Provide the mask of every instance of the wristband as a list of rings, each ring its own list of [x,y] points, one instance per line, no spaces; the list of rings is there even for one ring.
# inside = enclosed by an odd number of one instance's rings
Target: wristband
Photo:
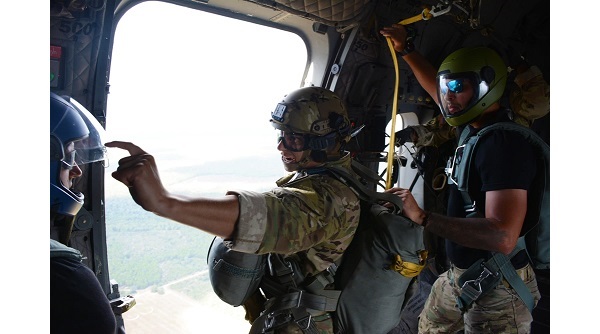
[[[430,215],[431,213],[427,211],[425,213],[425,217],[422,222],[421,225],[424,229],[426,226],[429,222]]]
[[[401,51],[399,52],[401,56],[405,56],[414,51],[415,50],[413,41],[411,40],[413,39],[407,39],[405,44],[405,48]]]

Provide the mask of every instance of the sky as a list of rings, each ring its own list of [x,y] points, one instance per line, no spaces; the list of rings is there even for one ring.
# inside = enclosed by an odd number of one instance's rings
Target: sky
[[[300,87],[307,57],[306,48],[300,37],[290,33],[161,2],[148,2],[135,6],[127,12],[117,25],[113,50],[107,111],[107,133],[110,140],[132,141],[156,157],[165,186],[182,186],[181,179],[190,177],[170,172],[178,167],[203,165],[213,162],[246,158],[248,164],[260,157],[269,157],[268,167],[277,166],[276,176],[284,175],[279,153],[276,149],[276,132],[269,122],[271,112],[284,95]],[[223,195],[228,187],[233,187],[232,180],[216,177],[210,185],[204,177],[202,188],[208,191],[220,191]],[[128,193],[123,185],[111,178],[106,181],[107,195]],[[126,155],[121,149],[109,148],[111,164],[108,173],[116,168],[118,159]],[[186,181],[189,186],[182,190],[188,193],[200,190]],[[267,182],[271,186],[278,177],[272,176]]]
[[[107,129],[109,136],[123,140],[136,140],[150,151],[165,149],[186,150],[191,145],[172,145],[179,138],[214,138],[213,142],[196,142],[202,160],[217,160],[235,156],[249,156],[274,152],[275,133],[269,122],[271,111],[284,95],[300,86],[306,58],[306,48],[299,37],[290,33],[230,19],[165,3],[149,2],[133,7],[118,24],[116,32],[110,81],[111,89],[108,102]],[[273,137],[264,137],[265,132],[273,132]],[[267,42],[278,37],[277,44]],[[155,14],[157,19],[150,19]]]

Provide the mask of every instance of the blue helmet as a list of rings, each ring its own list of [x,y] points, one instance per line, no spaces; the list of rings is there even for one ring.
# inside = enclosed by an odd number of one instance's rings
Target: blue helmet
[[[60,176],[62,168],[71,169],[88,163],[106,160],[106,149],[103,143],[104,129],[92,114],[77,102],[67,97],[63,97],[51,92],[50,97],[50,199],[51,213],[56,213],[67,216],[75,216],[84,203],[84,195],[72,189],[70,185],[64,185]]]

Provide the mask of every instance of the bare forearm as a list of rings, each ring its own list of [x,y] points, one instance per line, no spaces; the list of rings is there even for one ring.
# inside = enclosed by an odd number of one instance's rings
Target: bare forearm
[[[502,230],[499,224],[490,219],[484,218],[456,218],[430,213],[427,220],[426,229],[435,234],[461,245],[472,248],[498,252],[502,252],[508,255],[515,245],[506,231]]]
[[[218,199],[198,198],[187,198],[179,196],[170,195],[165,201],[156,214],[161,216],[224,238],[230,238],[233,234],[239,214],[239,205],[237,196],[229,195]]]

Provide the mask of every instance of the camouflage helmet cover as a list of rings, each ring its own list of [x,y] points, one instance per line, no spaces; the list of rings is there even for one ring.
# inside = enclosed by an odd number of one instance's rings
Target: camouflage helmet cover
[[[350,138],[350,122],[347,111],[342,100],[334,93],[326,89],[319,87],[305,87],[296,90],[286,95],[282,101],[277,104],[276,108],[271,114],[271,121],[273,126],[277,129],[284,131],[289,131],[298,134],[305,134],[317,137],[321,137],[333,134],[342,142],[347,142]]]

